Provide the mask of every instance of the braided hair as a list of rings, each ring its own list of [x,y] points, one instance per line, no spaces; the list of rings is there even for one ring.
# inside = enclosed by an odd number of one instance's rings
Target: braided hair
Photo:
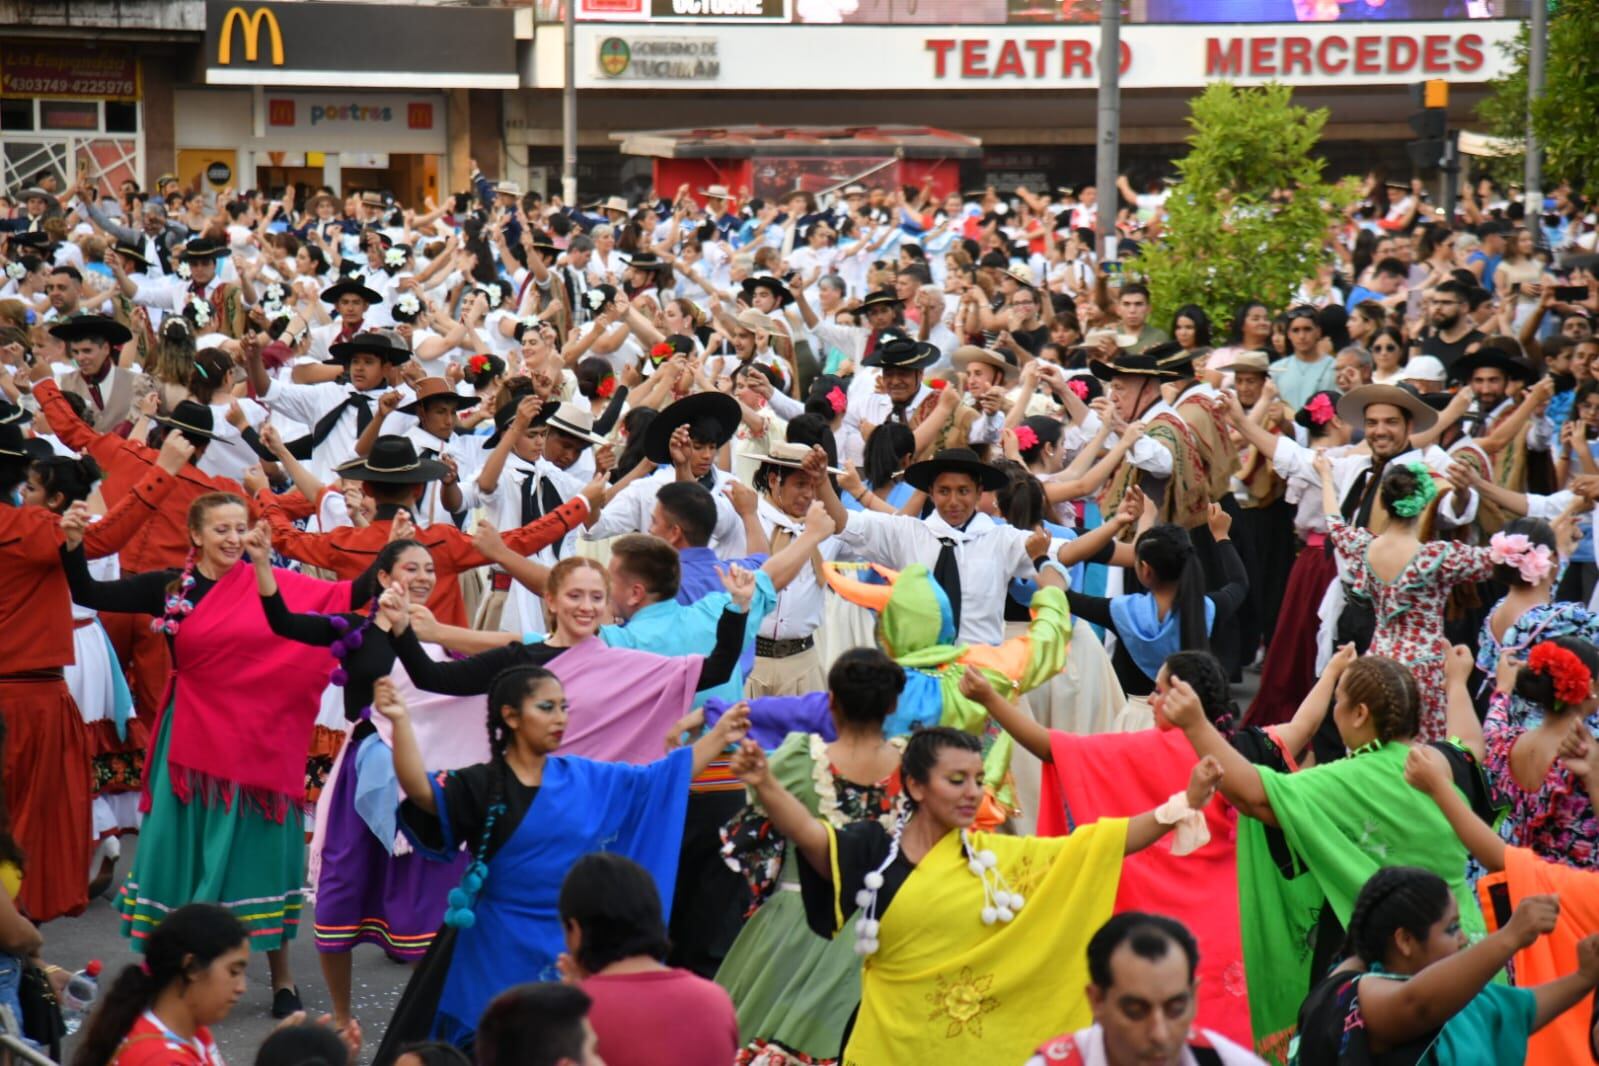
[[[524,700],[540,685],[547,681],[560,682],[554,673],[543,667],[530,664],[520,664],[506,668],[496,675],[489,688],[487,726],[493,761],[502,762],[510,743],[512,728],[506,721],[502,711],[507,707],[519,710]]]
[[[1418,867],[1392,866],[1378,869],[1363,886],[1356,900],[1350,917],[1345,944],[1345,954],[1359,959],[1369,967],[1383,963],[1393,945],[1395,934],[1403,929],[1419,940],[1426,940],[1429,930],[1446,913],[1450,892],[1447,883],[1435,873]]]
[[[1346,697],[1353,704],[1364,704],[1370,713],[1379,740],[1386,742],[1413,738],[1419,732],[1421,699],[1418,686],[1412,673],[1396,660],[1380,656],[1367,655],[1359,658],[1346,670],[1342,680]]]
[[[1183,681],[1192,687],[1200,700],[1206,717],[1219,732],[1228,738],[1235,733],[1241,723],[1241,716],[1237,705],[1233,698],[1225,671],[1217,659],[1210,652],[1184,650],[1172,654],[1164,661],[1163,666],[1170,679]]]

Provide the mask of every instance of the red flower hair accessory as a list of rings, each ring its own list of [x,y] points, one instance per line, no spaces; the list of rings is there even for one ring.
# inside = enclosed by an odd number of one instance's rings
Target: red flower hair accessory
[[[826,398],[835,414],[842,414],[847,406],[847,398],[841,387],[835,386],[826,394]]]
[[[1067,387],[1081,400],[1087,401],[1089,392],[1089,388],[1086,382],[1078,378],[1074,378],[1067,381]]]
[[[675,353],[675,348],[669,343],[664,341],[657,344],[651,349],[650,355],[653,361],[659,362],[671,358]]]
[[[1315,395],[1305,407],[1312,422],[1317,426],[1325,425],[1335,417],[1336,411],[1333,403],[1327,393],[1322,392]]]
[[[467,366],[470,372],[474,375],[480,374],[489,366],[489,356],[480,353],[472,355],[467,361]]]
[[[1562,704],[1571,705],[1582,703],[1591,695],[1593,683],[1591,672],[1575,653],[1551,641],[1546,641],[1535,646],[1528,657],[1528,667],[1535,673],[1553,678],[1555,698]]]
[[[936,391],[945,389],[949,384],[946,380],[939,378],[928,378],[925,383],[928,387]]]
[[[1039,442],[1036,432],[1030,427],[1025,425],[1020,425],[1015,428],[1014,432],[1017,444],[1019,450],[1024,452],[1037,446]]]
[[[598,384],[596,388],[596,395],[602,399],[608,399],[614,394],[616,387],[616,380],[614,375],[606,375]]]

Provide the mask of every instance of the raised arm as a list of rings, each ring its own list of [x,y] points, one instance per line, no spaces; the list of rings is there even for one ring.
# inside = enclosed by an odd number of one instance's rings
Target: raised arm
[[[1455,785],[1448,761],[1441,751],[1429,745],[1417,744],[1411,747],[1404,768],[1405,780],[1413,787],[1427,795],[1438,807],[1448,821],[1452,829],[1474,858],[1492,873],[1505,869],[1506,844],[1490,826],[1477,816]]]
[[[1201,702],[1188,682],[1174,677],[1164,705],[1164,715],[1176,728],[1181,728],[1198,756],[1214,758],[1222,767],[1221,790],[1228,801],[1242,813],[1273,826],[1277,824],[1258,769],[1231,745],[1205,716]]]
[[[1220,763],[1215,757],[1205,756],[1194,766],[1184,796],[1188,812],[1178,812],[1175,817],[1161,817],[1166,806],[1134,816],[1128,823],[1124,854],[1131,855],[1153,844],[1182,821],[1185,813],[1201,811],[1210,801],[1225,774]]]
[[[960,693],[986,710],[993,718],[1017,743],[1044,763],[1053,763],[1053,758],[1050,731],[1017,706],[1000,695],[979,668],[968,665],[959,683]]]
[[[1297,761],[1310,742],[1333,704],[1338,680],[1358,655],[1356,647],[1352,642],[1339,647],[1310,691],[1302,701],[1292,718],[1287,722],[1275,727],[1276,734],[1284,749]]]
[[[1485,742],[1482,724],[1477,716],[1469,688],[1474,662],[1471,649],[1463,645],[1454,645],[1448,653],[1444,665],[1447,692],[1446,727],[1449,737],[1468,750],[1479,763],[1485,759]]]
[[[392,680],[386,677],[375,681],[373,695],[373,708],[390,721],[392,728],[392,742],[394,769],[399,784],[407,799],[429,815],[437,815],[437,807],[422,755],[409,719],[408,711]]]
[[[754,792],[775,830],[794,845],[797,851],[820,877],[828,881],[832,879],[829,835],[822,822],[812,816],[808,809],[771,776],[765,754],[753,740],[744,739],[731,761],[730,768],[735,776]]]
[[[1387,1045],[1403,1044],[1435,1032],[1459,1012],[1491,981],[1515,954],[1555,928],[1559,913],[1558,899],[1554,895],[1525,897],[1505,927],[1447,958],[1431,964],[1407,980],[1397,980],[1374,974],[1360,981],[1360,1006],[1368,1035]]]

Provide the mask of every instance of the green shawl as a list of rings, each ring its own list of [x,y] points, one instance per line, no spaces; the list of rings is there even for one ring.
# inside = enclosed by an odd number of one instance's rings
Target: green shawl
[[[1269,1061],[1284,1063],[1301,1003],[1312,985],[1313,934],[1322,905],[1330,905],[1341,924],[1347,925],[1356,898],[1369,877],[1383,866],[1404,865],[1426,868],[1444,878],[1457,898],[1463,930],[1474,940],[1487,932],[1476,898],[1465,880],[1467,851],[1433,802],[1405,783],[1402,770],[1410,746],[1392,742],[1368,752],[1292,774],[1258,768],[1265,793],[1294,857],[1295,876],[1285,880],[1270,854],[1264,826],[1253,818],[1240,818],[1238,852],[1242,940],[1257,1053]]]

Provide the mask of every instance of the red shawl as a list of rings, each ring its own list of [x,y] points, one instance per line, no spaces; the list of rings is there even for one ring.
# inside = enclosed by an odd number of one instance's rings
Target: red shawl
[[[1241,943],[1236,853],[1236,813],[1218,795],[1205,810],[1212,841],[1182,858],[1171,855],[1170,835],[1125,860],[1114,910],[1157,913],[1181,919],[1196,936],[1200,952],[1197,1026],[1214,1030],[1247,1046],[1253,1046]],[[1185,789],[1197,757],[1181,731],[1146,731],[1081,736],[1051,730],[1053,763],[1045,765],[1038,823],[1040,836],[1058,836],[1105,817],[1130,817],[1154,808]]]
[[[275,821],[282,821],[291,805],[304,801],[305,763],[321,697],[335,663],[329,651],[275,636],[267,623],[251,565],[241,561],[220,580],[182,622],[174,641],[174,669],[161,712],[175,714],[167,757],[173,792],[187,804],[197,789],[205,800],[219,799],[228,809],[239,792]],[[294,612],[329,612],[350,610],[351,583],[329,583],[281,569],[274,573],[286,605]],[[149,811],[151,774],[147,774],[143,809]]]

